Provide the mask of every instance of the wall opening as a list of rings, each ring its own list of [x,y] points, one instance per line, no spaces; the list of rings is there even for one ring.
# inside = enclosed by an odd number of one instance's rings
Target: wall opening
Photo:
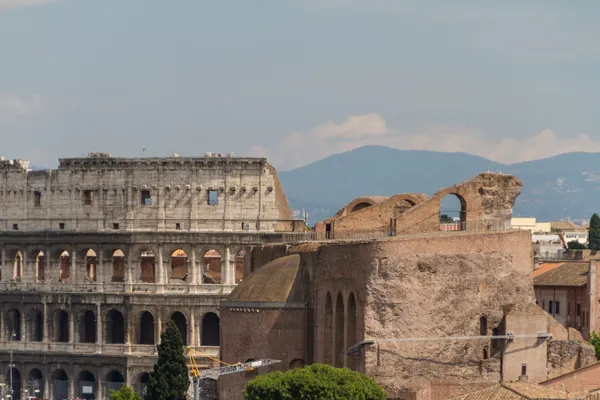
[[[27,330],[29,335],[29,340],[33,342],[39,342],[43,341],[43,333],[44,325],[42,312],[39,310],[33,310],[30,315],[29,322],[29,329]]]
[[[69,339],[69,331],[68,327],[69,323],[68,319],[69,319],[68,313],[64,310],[56,310],[53,315],[53,325],[52,323],[53,333],[52,338],[54,342],[68,343]]]
[[[208,189],[207,194],[208,205],[213,206],[217,206],[218,204],[218,191],[216,190],[209,190]]]
[[[151,198],[151,194],[149,190],[142,190],[141,193],[141,205],[151,205],[152,203]]]
[[[336,300],[335,321],[334,342],[335,346],[334,359],[335,366],[340,368],[344,366],[344,357],[345,353],[344,344],[344,301],[341,293],[339,292]]]
[[[110,344],[125,344],[125,327],[124,318],[121,312],[115,309],[111,309],[107,314],[106,323],[106,327],[107,331],[106,336],[106,342]]]
[[[41,196],[42,198],[41,192],[37,191],[35,191],[34,194],[34,206],[36,207],[40,207],[41,205]]]
[[[59,260],[60,270],[60,282],[66,282],[70,277],[70,264],[71,266],[70,256],[68,252],[67,251],[63,251],[60,256]]]
[[[86,280],[92,282],[96,282],[97,278],[97,273],[96,269],[97,261],[97,255],[94,250],[88,249],[85,254],[86,276]]]
[[[222,283],[222,271],[221,254],[216,250],[213,249],[206,251],[203,257],[204,272],[203,275],[203,283],[210,284],[218,284]]]
[[[153,315],[150,312],[146,311],[142,313],[140,320],[140,329],[139,344],[151,345],[155,345],[155,323]]]
[[[353,213],[367,208],[371,206],[371,204],[366,202],[362,202],[357,204],[351,209],[350,213]]]
[[[96,391],[95,376],[91,372],[87,371],[82,371],[78,376],[76,393],[77,391],[77,397],[84,399],[95,399]]]
[[[125,256],[123,252],[119,248],[113,252],[112,257],[112,275],[111,282],[124,282],[125,274]]]
[[[187,341],[187,320],[185,316],[180,312],[176,312],[172,315],[171,320],[174,322],[180,333],[183,343],[184,346],[187,346],[188,342]]]
[[[91,190],[84,190],[83,193],[83,204],[86,205],[92,205],[93,193]]]
[[[487,329],[488,331],[487,324],[487,320],[486,316],[481,316],[480,319],[480,336],[487,336]]]
[[[185,251],[181,249],[177,249],[171,253],[171,279],[175,279],[186,280],[188,275],[188,257]]]
[[[36,282],[44,282],[45,280],[45,275],[46,259],[45,254],[41,251],[39,251],[36,256],[36,263],[35,276]]]
[[[140,257],[141,261],[140,262],[141,272],[140,281],[147,283],[155,283],[155,255],[153,251],[148,250],[141,252]]]
[[[43,392],[44,388],[43,377],[42,373],[38,368],[34,368],[29,371],[27,385],[27,395],[33,397],[42,399],[44,394]]]
[[[8,341],[21,341],[21,332],[22,328],[21,323],[21,312],[17,309],[11,309],[7,312],[5,324],[6,328],[7,338]]]
[[[54,399],[68,399],[68,377],[65,371],[61,369],[54,370],[52,377],[52,393]]]
[[[357,342],[357,334],[356,336],[357,328],[356,324],[357,322],[357,310],[355,298],[354,294],[351,292],[348,301],[347,329],[346,331],[347,345],[348,348],[356,344]],[[348,368],[352,370],[356,371],[357,367],[357,363],[355,357],[348,357]]]
[[[17,251],[15,255],[13,269],[13,280],[17,281],[21,281],[23,274],[23,257],[21,252]]]
[[[106,376],[106,393],[110,393],[111,390],[118,391],[125,383],[124,377],[123,376],[120,372],[116,370],[111,370]]]
[[[246,269],[246,255],[247,253],[245,249],[241,249],[236,253],[235,258],[235,283],[237,284],[241,282],[244,278],[244,273]]]
[[[333,365],[333,313],[332,296],[328,291],[326,298],[325,312],[324,319],[324,360],[326,364]]]
[[[22,384],[20,371],[16,368],[13,367],[8,370],[6,375],[6,379],[5,383],[10,384],[12,377],[12,398],[17,399],[22,399]],[[10,392],[10,385],[8,388],[8,392]]]
[[[441,199],[440,202],[439,218],[440,222],[440,230],[445,231],[459,231],[466,230],[467,212],[467,207],[466,202],[463,197],[457,194],[448,194]]]
[[[97,326],[95,313],[90,310],[86,310],[80,314],[79,323],[79,339],[80,343],[95,343],[96,341]]]
[[[220,319],[215,313],[209,312],[204,315],[202,321],[201,346],[220,346]]]

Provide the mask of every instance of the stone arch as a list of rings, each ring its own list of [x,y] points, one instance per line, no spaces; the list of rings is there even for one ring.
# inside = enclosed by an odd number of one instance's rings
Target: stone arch
[[[28,372],[27,387],[27,394],[30,396],[34,396],[37,398],[43,398],[44,394],[44,378],[42,372],[37,368],[33,368]]]
[[[22,326],[21,323],[21,311],[15,308],[7,310],[5,321],[5,328],[7,336],[7,341],[20,341],[21,339]]]
[[[467,204],[464,198],[459,193],[453,192],[450,192],[441,194],[439,214],[440,224],[440,230],[447,231],[459,231],[467,229]]]
[[[366,202],[361,202],[356,204],[355,204],[350,211],[350,213],[353,213],[369,207],[373,204],[372,203]]]
[[[96,316],[94,312],[88,309],[83,311],[79,313],[78,323],[79,337],[79,343],[96,343],[97,339],[96,337],[97,331],[97,323]]]
[[[66,372],[62,369],[56,369],[53,373],[51,377],[51,390],[54,399],[64,399],[68,398],[68,376]]]
[[[140,270],[141,270],[139,279],[143,282],[148,283],[154,283],[156,280],[156,269],[155,265],[156,261],[156,257],[155,253],[151,250],[142,250],[140,253]]]
[[[125,384],[125,380],[123,374],[117,370],[113,369],[107,373],[105,378],[106,386],[106,393],[110,393],[111,390],[118,390]]]
[[[301,368],[305,366],[305,361],[302,359],[295,359],[291,361],[289,365],[289,369]]]
[[[22,383],[22,378],[20,370],[16,367],[12,367],[7,370],[6,375],[6,383],[10,383],[12,378],[12,398],[21,399],[23,386]],[[9,391],[10,393],[10,386]]]
[[[153,315],[149,311],[145,311],[141,313],[140,320],[139,344],[154,345],[155,343],[155,321]]]
[[[220,346],[220,320],[218,315],[212,312],[208,312],[203,316],[202,320],[201,343],[202,346]]]
[[[347,310],[347,320],[346,339],[347,343],[346,348],[349,348],[357,343],[357,309],[355,295],[351,292],[348,299]],[[348,357],[348,367],[352,370],[356,370],[356,359],[352,357]]]
[[[243,248],[238,250],[235,254],[234,258],[235,266],[235,283],[237,284],[241,282],[244,278],[245,274],[247,261],[247,250]]]
[[[111,344],[125,344],[125,320],[122,313],[118,310],[113,308],[107,312],[106,317],[106,343]]]
[[[32,309],[27,319],[28,325],[27,332],[29,341],[34,342],[43,342],[44,320],[42,312],[38,309]]]
[[[62,309],[58,309],[53,312],[52,317],[52,342],[58,342],[65,343],[69,342],[69,317],[68,312]]]
[[[173,313],[171,317],[171,319],[179,330],[183,343],[184,346],[187,346],[188,342],[187,341],[187,320],[185,316],[182,312],[176,311],[178,312]]]
[[[45,280],[46,257],[44,252],[40,251],[34,255],[35,259],[35,281],[38,282],[44,282]]]
[[[188,255],[184,250],[179,248],[170,253],[171,265],[171,273],[170,275],[171,279],[178,279],[186,281],[188,274]]]
[[[331,294],[327,292],[325,304],[324,327],[324,361],[326,364],[333,365],[333,309],[332,298]]]
[[[350,214],[367,208],[378,203],[371,198],[367,197],[360,197],[351,201],[345,208],[345,216]]]
[[[345,334],[344,329],[344,301],[342,293],[338,293],[336,300],[335,312],[334,331],[334,360],[335,366],[340,368],[344,367],[344,357],[345,353],[344,348],[344,338]]]
[[[210,284],[219,284],[223,283],[222,262],[222,255],[218,250],[214,249],[209,249],[204,252],[202,257],[203,263],[203,283]]]
[[[125,256],[124,252],[120,249],[114,249],[112,252],[112,273],[111,282],[125,282]]]
[[[64,250],[59,253],[58,260],[59,258],[60,277],[59,282],[66,282],[70,279],[71,273],[70,275],[71,269],[71,261],[70,252]]]
[[[95,399],[96,391],[96,380],[94,374],[87,370],[83,370],[78,374],[77,381],[76,393],[78,398],[90,398],[91,394]]]

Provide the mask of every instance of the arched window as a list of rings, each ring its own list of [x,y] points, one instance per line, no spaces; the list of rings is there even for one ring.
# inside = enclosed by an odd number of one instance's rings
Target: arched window
[[[97,330],[96,317],[93,311],[87,310],[80,314],[79,321],[79,339],[80,343],[95,343]]]
[[[147,283],[155,283],[155,254],[151,250],[141,251],[140,258],[140,266],[141,272],[140,281]]]
[[[43,334],[44,324],[42,312],[39,310],[33,310],[30,314],[28,324],[29,322],[29,326],[27,330],[29,336],[29,340],[33,342],[39,342],[43,341]]]
[[[15,255],[13,269],[13,279],[16,281],[21,281],[23,274],[23,257],[21,252],[17,251]]]
[[[21,329],[22,331],[21,322],[21,312],[17,309],[11,309],[7,312],[6,319],[6,325],[7,341],[21,341]]]
[[[222,278],[221,258],[221,254],[216,250],[211,249],[205,252],[203,256],[203,271],[204,269],[203,283],[208,284],[218,284],[223,283]]]
[[[28,377],[27,388],[27,395],[38,398],[43,398],[44,392],[43,376],[41,370],[34,368],[29,371]]]
[[[202,331],[201,342],[202,346],[220,346],[220,319],[215,313],[209,312],[204,315],[202,321]]]
[[[64,399],[68,398],[68,377],[65,371],[61,369],[56,369],[52,375],[51,384],[52,382],[52,389],[51,389],[54,399]]]
[[[175,279],[186,280],[188,276],[188,257],[186,252],[181,249],[177,249],[171,253],[171,279]]]
[[[35,276],[36,282],[44,282],[45,280],[45,274],[46,258],[43,252],[39,251],[36,256],[36,267]]]
[[[440,217],[440,230],[445,231],[459,231],[467,229],[467,207],[466,202],[463,197],[457,194],[449,194],[440,199],[440,209],[439,213]]]
[[[82,371],[78,376],[78,383],[76,391],[77,397],[84,398],[91,398],[91,399],[95,398],[96,392],[96,385],[95,376],[91,372],[87,371]]]
[[[107,314],[106,323],[107,321],[106,332],[106,343],[113,344],[125,344],[125,327],[124,318],[121,312],[115,309],[111,309]]]
[[[70,268],[71,264],[70,257],[69,253],[66,251],[62,251],[60,255],[59,261],[60,269],[60,282],[66,282],[70,277]]]
[[[110,393],[111,389],[117,391],[124,385],[125,381],[123,376],[120,372],[116,370],[112,370],[107,374],[106,379],[107,393]]]
[[[112,275],[111,282],[124,282],[125,274],[125,256],[123,252],[119,248],[113,252],[112,257]]]
[[[86,280],[94,283],[97,279],[97,273],[96,269],[97,263],[97,255],[95,251],[91,249],[88,249],[85,254],[86,274]]]
[[[150,312],[146,311],[142,313],[140,320],[140,331],[139,342],[140,344],[153,345],[155,344],[155,328],[154,324],[155,324],[153,315]]]
[[[54,311],[52,324],[53,332],[52,338],[54,342],[58,342],[67,343],[69,340],[69,331],[68,327],[69,319],[68,313],[64,310],[59,310]]]
[[[14,367],[7,370],[6,378],[5,383],[11,382],[12,377],[12,382],[13,398],[17,399],[21,399],[22,387],[21,375],[20,370]]]
[[[185,316],[180,312],[175,312],[172,316],[171,318],[175,324],[179,331],[183,342],[183,346],[187,346],[187,320]]]

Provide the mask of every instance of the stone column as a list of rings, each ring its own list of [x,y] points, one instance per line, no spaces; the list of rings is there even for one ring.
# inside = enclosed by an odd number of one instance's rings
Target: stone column
[[[69,335],[68,340],[69,346],[71,351],[73,351],[73,347],[75,334],[75,315],[73,314],[73,310],[70,304],[68,308],[69,312],[68,316],[69,330]]]
[[[71,268],[70,266],[70,280],[72,284],[76,284],[78,282],[77,277],[77,263],[76,265],[77,252],[76,250],[73,246],[70,253]]]
[[[189,328],[189,332],[188,334],[189,338],[188,343],[189,346],[194,347],[196,346],[195,322],[195,315],[193,310],[192,308],[192,312],[190,316]]]
[[[103,385],[102,372],[100,368],[98,368],[96,375],[96,394],[95,398],[98,399],[103,399]]]
[[[50,384],[49,384],[51,377],[51,371],[48,369],[46,369],[46,372],[43,378],[44,379],[43,388],[43,397],[44,399],[48,399],[51,397],[50,392]]]
[[[157,322],[156,327],[157,331],[155,335],[155,342],[160,345],[160,341],[162,329],[162,318],[160,309],[159,309],[157,317]]]
[[[231,265],[231,259],[230,248],[229,246],[225,246],[224,255],[224,259],[222,262],[222,273],[225,272],[225,278],[222,283],[224,284],[228,284],[230,285],[235,283],[235,273],[232,274]]]
[[[161,285],[163,285],[165,282],[164,268],[163,261],[163,245],[159,244],[158,248],[157,261],[157,267],[158,271],[157,272],[158,278],[157,283]],[[161,287],[161,293],[163,289]]]
[[[125,279],[127,284],[126,289],[128,291],[132,291],[133,277],[133,249],[134,248],[130,247],[125,250],[127,251],[126,258],[126,267],[126,274]]]
[[[105,281],[104,266],[104,249],[100,246],[98,252],[97,256],[98,256],[97,260],[96,273],[97,282],[101,285],[103,285]]]
[[[20,331],[21,342],[26,342],[27,340],[27,326],[26,313],[24,310],[21,314],[21,327]]]
[[[198,283],[198,275],[196,257],[196,253],[197,251],[196,246],[193,245],[191,248],[190,267],[191,265],[191,284],[193,285],[197,285]]]
[[[102,335],[103,329],[103,320],[101,311],[101,307],[100,303],[96,303],[96,317],[97,329],[96,336],[97,334],[96,347],[96,352],[100,353],[102,348],[103,339]]]
[[[71,374],[69,374],[68,387],[68,398],[71,399],[75,398],[75,382],[77,378],[75,375],[75,370],[73,367],[73,370]]]

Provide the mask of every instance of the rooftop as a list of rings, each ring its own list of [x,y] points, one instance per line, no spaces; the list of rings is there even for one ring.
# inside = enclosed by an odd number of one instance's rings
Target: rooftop
[[[451,400],[561,400],[567,398],[567,392],[560,390],[555,390],[531,383],[519,382],[510,382],[497,384],[485,389],[460,396],[454,397]],[[587,399],[586,393],[568,393],[569,399]]]
[[[534,286],[558,286],[581,287],[587,285],[588,274],[590,267],[590,262],[586,263],[576,262],[578,263],[565,262],[553,268],[547,266],[546,270],[533,276]],[[534,275],[539,269],[533,273]]]

